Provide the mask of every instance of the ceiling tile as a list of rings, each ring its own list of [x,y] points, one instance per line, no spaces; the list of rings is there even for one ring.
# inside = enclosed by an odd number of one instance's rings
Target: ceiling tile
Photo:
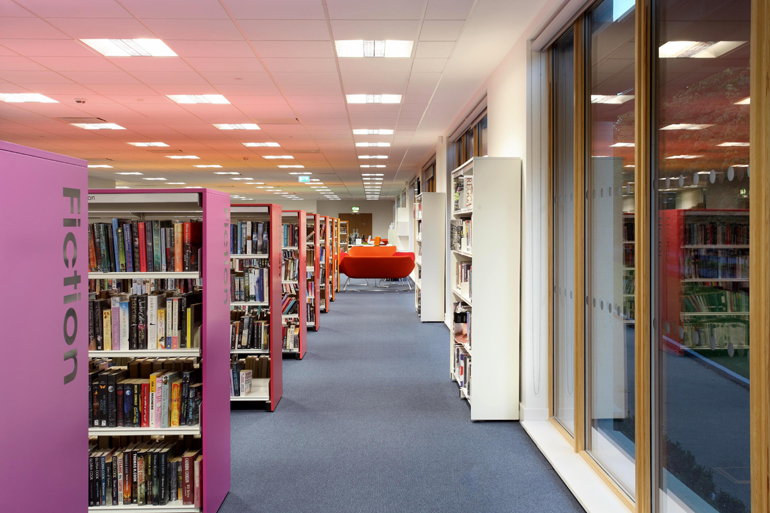
[[[160,92],[154,90],[143,84],[137,83],[135,84],[94,84],[89,86],[90,89],[97,93],[102,95],[131,96],[136,98],[147,97],[157,97]]]
[[[447,60],[445,59],[414,59],[414,61],[412,69],[413,73],[431,73],[433,72],[438,73],[442,72],[446,64]]]
[[[277,20],[288,19],[321,20],[325,19],[322,0],[283,0],[276,2],[256,2],[253,0],[224,0],[225,6],[232,16],[237,19],[266,19]]]
[[[3,79],[9,82],[22,85],[34,83],[35,84],[60,83],[69,83],[72,81],[58,73],[51,71],[4,71],[2,75]]]
[[[19,5],[18,3],[11,0],[0,0],[0,18],[23,17],[35,17],[35,15]]]
[[[16,71],[21,70],[46,71],[46,68],[40,64],[24,57],[16,55],[14,56],[0,56],[0,71],[12,70]]]
[[[40,84],[29,82],[24,82],[24,88],[29,91],[53,97],[52,95],[67,95],[73,98],[95,93],[91,89],[79,84],[74,83],[70,81],[58,83],[50,83]]]
[[[287,96],[313,96],[317,95],[322,96],[341,94],[341,88],[339,84],[288,84],[281,86],[281,91]]]
[[[336,66],[334,58],[263,58],[262,61],[267,69],[271,72],[299,72],[308,73],[331,72],[336,72]]]
[[[279,86],[285,85],[310,84],[334,84],[339,85],[339,75],[335,72],[331,73],[272,73],[273,77]]]
[[[349,72],[356,73],[408,73],[411,68],[411,59],[367,59],[363,58],[355,59],[339,59],[339,66],[344,78],[345,74]]]
[[[323,104],[315,105],[303,104],[295,106],[297,113],[303,120],[307,118],[336,118],[347,121],[347,111],[344,105],[334,104]]]
[[[105,72],[97,71],[68,71],[61,74],[76,82],[86,85],[91,84],[133,84],[138,83],[136,79],[127,73],[122,71],[109,71]]]
[[[192,37],[205,41],[236,41],[244,40],[237,28],[231,20],[208,19],[204,20],[196,19],[145,19],[144,22],[162,39],[172,48],[174,48],[173,40],[188,40]]]
[[[254,54],[247,41],[209,41],[187,40],[175,40],[166,43],[182,58],[199,57],[205,58],[210,57],[244,58],[252,57]]]
[[[245,115],[253,119],[258,122],[259,119],[293,118],[297,115],[295,113],[290,106],[284,103],[283,105],[279,104],[267,105],[243,105],[239,106],[239,110]]]
[[[127,19],[123,18],[119,19],[68,18],[51,18],[46,20],[63,32],[75,39],[103,39],[116,38],[123,39],[146,38],[156,38],[155,34],[134,18]],[[93,50],[94,55],[100,55]]]
[[[268,84],[273,85],[270,75],[264,72],[245,72],[239,71],[235,72],[219,71],[202,71],[201,75],[213,85],[245,85],[256,84],[254,85]]]
[[[245,35],[246,39],[258,41],[308,41],[310,40],[321,41],[329,40],[330,38],[326,22],[321,20],[243,20],[238,22]]]
[[[444,42],[420,41],[417,45],[415,56],[417,58],[429,58],[448,59],[455,45],[455,42]]]
[[[362,39],[378,39],[413,40],[417,37],[419,26],[419,21],[403,20],[332,20],[331,24],[334,40]]]
[[[183,59],[172,57],[155,58],[145,57],[136,58],[130,57],[115,57],[111,58],[105,58],[104,60],[130,73],[139,72],[149,72],[153,71],[158,72],[190,72],[194,71]]]
[[[263,58],[333,58],[335,55],[330,41],[261,41],[255,40],[252,43],[258,55]]]
[[[71,39],[70,37],[50,25],[40,18],[23,18],[3,18],[2,35],[2,39]]]
[[[280,95],[269,96],[265,95],[260,96],[256,95],[246,95],[242,96],[236,95],[228,95],[227,98],[233,104],[238,106],[243,105],[286,105],[286,100]]]
[[[217,84],[216,88],[219,93],[225,95],[228,99],[232,96],[244,96],[248,95],[263,96],[269,96],[280,95],[281,91],[272,82],[256,83],[243,80],[241,81],[235,81],[228,83]]]
[[[420,41],[455,41],[458,39],[464,25],[464,21],[433,21],[427,20],[423,22],[422,29],[420,33]]]
[[[135,71],[131,73],[136,79],[150,86],[157,84],[162,84],[169,85],[176,84],[184,86],[189,85],[201,85],[206,84],[206,80],[198,73],[194,71]],[[186,93],[177,93],[180,94],[188,94]]]
[[[409,74],[408,72],[376,73],[353,73],[349,72],[343,74],[343,80],[346,90],[350,90],[354,89],[359,90],[363,86],[370,86],[375,87],[380,90],[396,91],[401,92],[406,85]]]
[[[246,72],[253,73],[266,71],[256,56],[246,58],[188,58],[187,61],[192,67],[201,72],[209,72],[209,71],[234,73],[237,77],[239,72]]]
[[[111,0],[68,0],[65,2],[52,2],[49,0],[17,0],[15,1],[42,18],[58,18],[79,17],[102,18],[132,18],[131,14],[117,3]],[[4,9],[0,7],[0,11],[5,15]]]
[[[145,19],[154,18],[185,19],[196,19],[215,20],[228,19],[229,17],[219,2],[200,0],[195,1],[187,0],[121,0],[121,3],[136,17]]]
[[[425,20],[465,20],[475,0],[428,0],[428,5],[425,16]]]
[[[326,96],[287,96],[287,100],[292,104],[317,104],[332,103],[343,104],[345,103],[344,98],[340,95],[330,95]]]
[[[33,59],[42,66],[54,71],[82,71],[119,72],[120,70],[106,59],[99,57],[69,57],[65,58],[49,56],[51,57],[34,57]]]
[[[72,57],[93,57],[94,53],[80,43],[72,40],[65,40],[55,39],[51,40],[43,39],[0,39],[0,44],[22,55],[29,57],[41,56]]]
[[[362,20],[373,19],[377,20],[384,19],[415,20],[421,20],[424,2],[413,0],[390,0],[386,2],[370,2],[343,0],[326,0],[330,19],[353,19]]]

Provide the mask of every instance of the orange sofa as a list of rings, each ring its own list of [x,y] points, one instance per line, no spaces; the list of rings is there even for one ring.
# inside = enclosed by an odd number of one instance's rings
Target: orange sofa
[[[414,253],[398,253],[393,245],[388,247],[353,247],[348,254],[344,253],[340,254],[339,268],[341,273],[346,275],[348,279],[343,290],[347,288],[350,279],[402,279],[407,278],[414,268]],[[410,291],[412,285],[407,281]]]

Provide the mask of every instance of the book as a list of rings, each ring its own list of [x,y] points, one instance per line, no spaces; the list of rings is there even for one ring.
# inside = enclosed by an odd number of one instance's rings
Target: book
[[[176,427],[180,426],[181,406],[181,396],[182,378],[176,379],[171,382],[170,427]]]
[[[239,386],[240,396],[247,396],[251,393],[252,389],[252,371],[247,369],[240,370],[239,380],[240,384]]]
[[[194,505],[194,461],[198,455],[198,451],[190,450],[184,453],[182,457],[183,477],[183,483],[182,487],[183,493],[182,498],[183,506]]]
[[[202,245],[202,223],[198,222],[185,222],[183,226],[183,263],[184,271],[199,271],[198,253]]]
[[[202,507],[201,487],[202,463],[202,455],[197,455],[194,461],[194,505],[197,509]]]

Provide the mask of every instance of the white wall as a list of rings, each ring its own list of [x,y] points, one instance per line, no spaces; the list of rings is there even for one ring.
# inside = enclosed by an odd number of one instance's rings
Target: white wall
[[[393,200],[343,200],[341,201],[317,201],[317,213],[323,215],[338,217],[340,213],[352,213],[351,207],[356,206],[360,208],[359,213],[372,213],[372,235],[387,238],[388,234],[388,229],[393,219]]]

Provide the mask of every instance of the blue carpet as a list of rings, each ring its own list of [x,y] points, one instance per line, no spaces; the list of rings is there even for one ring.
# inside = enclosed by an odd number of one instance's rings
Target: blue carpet
[[[459,512],[579,512],[583,510],[517,422],[471,422],[467,404],[458,398],[458,388],[449,378],[449,333],[443,324],[420,324],[413,309],[414,293],[347,292],[338,294],[328,314],[321,314],[319,333],[309,332],[307,356],[301,361],[284,360],[284,395],[275,412],[232,411],[232,489],[219,512],[226,513],[259,512],[293,513],[312,512]]]

